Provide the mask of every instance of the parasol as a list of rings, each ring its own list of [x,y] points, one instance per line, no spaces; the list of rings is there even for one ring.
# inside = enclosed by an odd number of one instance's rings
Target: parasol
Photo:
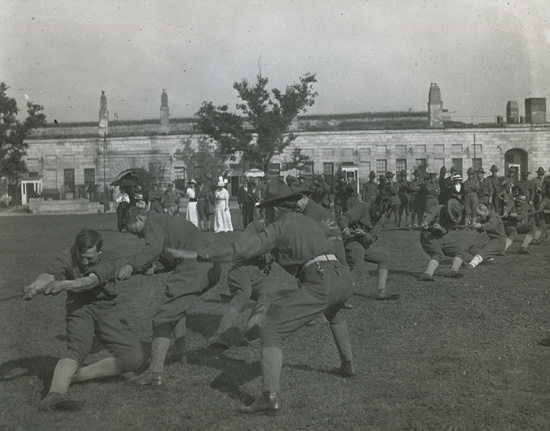
[[[136,187],[140,185],[136,182],[132,180],[124,178],[120,178],[110,183],[110,186],[126,187],[124,186]]]
[[[262,170],[254,168],[247,171],[244,174],[245,177],[264,177],[265,175],[265,174]]]

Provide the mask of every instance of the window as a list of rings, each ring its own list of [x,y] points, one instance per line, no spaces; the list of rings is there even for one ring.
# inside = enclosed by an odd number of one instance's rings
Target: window
[[[452,167],[453,167],[457,170],[457,174],[461,175],[462,177],[463,171],[463,162],[462,158],[453,158],[452,161]]]
[[[395,149],[398,154],[403,154],[407,152],[407,148],[406,145],[396,145]]]
[[[439,153],[443,153],[445,152],[443,144],[435,144],[434,147],[434,152]]]
[[[323,149],[322,152],[322,156],[325,157],[333,157],[334,155],[334,150],[332,149]]]
[[[57,161],[57,157],[54,155],[47,155],[46,154],[45,159],[46,164],[55,164]]]
[[[75,191],[75,173],[74,169],[64,169],[64,189],[65,193],[74,193]]]
[[[376,152],[380,154],[382,153],[386,153],[387,151],[387,146],[383,145],[377,145],[376,148]]]
[[[185,179],[185,167],[177,166],[178,167],[174,167],[174,179],[181,179],[181,180]]]
[[[362,148],[357,151],[359,151],[359,155],[360,161],[365,161],[369,159],[370,157],[370,148]]]
[[[419,153],[425,153],[426,151],[426,145],[416,145],[415,147],[415,151]]]
[[[386,173],[387,171],[387,160],[383,159],[379,159],[377,160],[376,161],[376,171],[378,175],[381,175]]]
[[[70,164],[74,164],[74,155],[62,155],[61,158],[61,163]]]
[[[325,179],[325,180],[328,184],[332,184],[334,176],[334,163],[323,163],[323,175]]]
[[[402,171],[407,172],[407,160],[405,159],[397,159],[396,162],[395,169],[396,173],[400,172]]]
[[[452,149],[453,153],[461,153],[463,152],[463,148],[462,144],[452,144]]]
[[[84,169],[84,183],[87,191],[89,187],[95,188],[95,169]]]
[[[57,189],[57,170],[53,169],[47,169],[44,171],[43,184],[43,188],[46,189]]]
[[[344,160],[349,161],[353,161],[354,157],[354,149],[350,148],[343,148],[345,149],[341,149],[341,157],[344,162]]]
[[[476,171],[482,168],[483,165],[482,158],[473,158],[472,161],[472,166],[474,169]]]

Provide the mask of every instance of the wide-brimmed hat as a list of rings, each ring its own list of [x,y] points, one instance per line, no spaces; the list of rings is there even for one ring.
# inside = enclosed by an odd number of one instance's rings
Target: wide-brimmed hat
[[[376,177],[376,173],[375,171],[371,171],[369,174],[369,178],[374,178]]]
[[[452,221],[456,223],[460,222],[464,208],[464,207],[458,200],[454,199],[450,199],[447,205],[447,209],[450,217]]]
[[[475,173],[475,169],[474,171],[473,167],[471,167],[467,170],[467,174],[470,175],[476,174]]]
[[[532,173],[529,171],[525,171],[521,173],[521,177],[528,176]]]
[[[492,165],[490,169],[491,172],[497,172],[499,170],[496,165]]]
[[[390,171],[389,170],[386,174],[386,177],[389,178],[394,176],[394,174]]]
[[[387,180],[386,176],[384,175],[380,175],[379,178],[379,182],[386,182]]]
[[[221,176],[220,176],[218,180],[217,187],[225,187],[228,181]],[[250,184],[250,180],[249,178],[249,182]]]
[[[539,167],[537,171],[537,174],[541,174],[544,175],[545,173],[545,172],[544,168],[540,167]]]
[[[452,174],[456,172],[457,172],[457,170],[453,165],[450,169],[450,173]]]
[[[278,178],[275,178],[271,180],[266,189],[265,199],[257,207],[262,208],[270,206],[274,206],[285,201],[295,200],[296,201],[300,199],[303,195],[303,192],[298,192],[292,191],[290,187],[284,182]]]
[[[309,195],[313,193],[313,190],[311,190],[311,186],[309,182],[307,181],[303,181],[305,182],[293,182],[290,187],[290,190],[295,193],[299,193],[303,195]]]
[[[463,179],[461,175],[457,174],[456,174],[452,176],[451,179],[451,180],[455,181],[456,180],[462,181],[462,179]]]
[[[480,168],[475,172],[479,173],[483,173],[484,175],[485,172],[483,168]]]
[[[188,181],[188,184],[193,184],[197,185],[197,183],[195,179],[192,179]]]

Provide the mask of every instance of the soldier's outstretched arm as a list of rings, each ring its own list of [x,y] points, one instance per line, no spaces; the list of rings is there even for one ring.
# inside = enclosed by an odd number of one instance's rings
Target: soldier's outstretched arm
[[[22,290],[23,294],[22,299],[27,300],[32,300],[36,294],[42,293],[46,286],[51,282],[55,281],[55,277],[51,274],[45,273],[41,273],[43,274],[38,275],[36,279],[28,286],[24,286]]]

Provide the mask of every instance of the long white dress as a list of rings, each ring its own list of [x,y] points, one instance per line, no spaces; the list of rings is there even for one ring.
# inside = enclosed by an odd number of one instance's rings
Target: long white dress
[[[197,202],[195,191],[196,190],[192,188],[188,188],[186,194],[186,198],[189,199],[186,212],[186,219],[191,222],[198,227],[199,221],[198,223]]]
[[[220,188],[218,187],[214,193],[215,197],[215,211],[214,232],[226,232],[233,231],[233,229],[229,207],[229,195],[228,191],[224,188]]]

